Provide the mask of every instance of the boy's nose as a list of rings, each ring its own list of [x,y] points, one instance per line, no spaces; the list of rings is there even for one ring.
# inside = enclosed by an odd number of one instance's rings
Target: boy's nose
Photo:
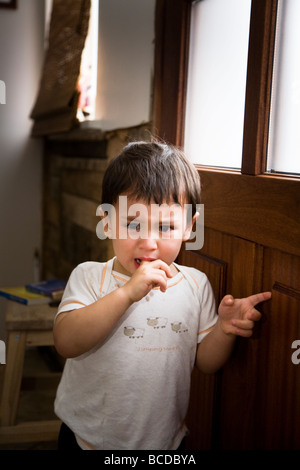
[[[144,238],[139,238],[139,247],[145,250],[153,250],[157,249],[157,241],[155,237],[148,237]]]

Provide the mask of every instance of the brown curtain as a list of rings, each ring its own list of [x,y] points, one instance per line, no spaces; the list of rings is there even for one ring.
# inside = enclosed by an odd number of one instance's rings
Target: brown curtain
[[[37,99],[30,116],[34,121],[32,136],[41,136],[70,130],[77,122],[76,115],[79,96],[77,85],[80,69],[81,57],[88,29],[90,13],[91,0],[53,0],[53,5],[51,17],[48,42]]]

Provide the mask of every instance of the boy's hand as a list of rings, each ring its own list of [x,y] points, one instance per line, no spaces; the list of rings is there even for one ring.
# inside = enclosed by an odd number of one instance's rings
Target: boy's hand
[[[254,307],[258,304],[271,298],[271,292],[265,292],[257,294],[245,298],[239,299],[235,299],[230,295],[225,296],[222,300],[219,306],[219,319],[222,330],[227,334],[232,334],[246,337],[250,337],[252,334],[255,322],[260,320],[261,314]]]
[[[155,287],[159,287],[162,292],[165,292],[167,288],[167,279],[172,277],[171,269],[166,263],[158,259],[154,261],[143,261],[139,267],[130,279],[124,286],[124,288],[127,292],[132,302],[135,302],[140,300]]]

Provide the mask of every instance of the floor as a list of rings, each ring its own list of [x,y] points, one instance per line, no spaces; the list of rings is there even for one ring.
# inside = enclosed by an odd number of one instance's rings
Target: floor
[[[56,390],[62,370],[63,365],[52,348],[46,347],[39,347],[37,348],[30,348],[26,351],[24,365],[24,374],[21,388],[21,392],[17,416],[17,422],[29,421],[33,421],[41,419],[56,419],[53,408]],[[0,444],[0,450],[57,450],[57,442],[29,442],[31,443]],[[0,365],[0,391],[2,388],[4,365]]]

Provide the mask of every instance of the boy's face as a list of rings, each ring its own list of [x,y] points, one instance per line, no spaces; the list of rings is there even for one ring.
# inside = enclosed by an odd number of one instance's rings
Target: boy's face
[[[115,206],[115,220],[111,220],[110,231],[109,235],[112,239],[113,246],[116,257],[115,269],[130,277],[139,267],[141,261],[151,261],[159,259],[165,262],[166,264],[171,265],[176,258],[179,252],[183,241],[185,241],[189,238],[193,223],[197,217],[195,215],[192,222],[187,226],[187,208],[176,203],[158,205],[154,203],[150,204],[124,196],[120,196]]]

